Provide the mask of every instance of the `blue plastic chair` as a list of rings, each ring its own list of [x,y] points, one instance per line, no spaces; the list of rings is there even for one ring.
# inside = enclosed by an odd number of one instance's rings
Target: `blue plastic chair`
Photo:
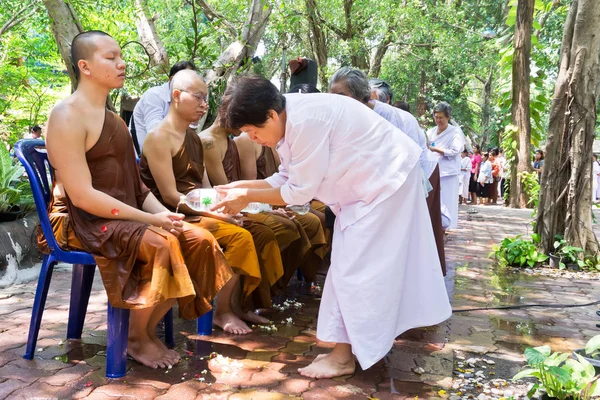
[[[59,247],[52,230],[47,210],[52,194],[51,180],[53,172],[48,160],[44,140],[20,140],[15,146],[16,155],[24,167],[28,176],[40,222],[50,253],[44,256],[33,305],[29,334],[24,358],[31,360],[34,355],[40,326],[54,266],[59,262],[73,264],[72,282],[67,333],[67,339],[81,339],[83,327],[94,276],[96,263],[91,254],[81,251],[64,251]],[[108,303],[107,330],[107,348],[106,377],[111,378],[118,378],[126,375],[127,345],[129,322],[129,309],[112,308]],[[168,346],[174,347],[172,309],[165,316],[165,341]]]

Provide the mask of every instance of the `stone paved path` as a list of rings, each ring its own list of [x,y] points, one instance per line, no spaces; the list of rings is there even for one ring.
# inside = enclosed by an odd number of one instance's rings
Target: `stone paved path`
[[[568,351],[582,346],[588,338],[598,333],[595,306],[567,309],[532,308],[521,310],[490,310],[455,313],[450,320],[438,326],[409,331],[400,337],[387,357],[369,370],[356,372],[353,376],[315,381],[301,377],[295,370],[309,363],[315,356],[328,350],[325,344],[316,342],[315,334],[318,299],[308,286],[294,282],[287,297],[282,297],[279,302],[292,297],[303,304],[302,310],[291,309],[268,315],[278,326],[277,332],[264,332],[257,328],[251,335],[236,337],[216,330],[210,337],[194,335],[194,322],[175,320],[177,348],[183,357],[182,362],[169,371],[148,369],[130,360],[126,377],[114,380],[105,379],[106,298],[98,275],[95,282],[86,319],[82,341],[64,341],[69,300],[70,274],[68,267],[54,272],[34,361],[22,360],[36,282],[19,285],[0,291],[0,399],[105,399],[126,398],[149,399],[326,399],[430,399],[448,396],[451,392],[458,357],[484,357],[496,363],[485,370],[486,378],[511,378],[523,364],[522,352],[526,346],[548,344],[555,350]],[[564,278],[538,277],[502,270],[494,266],[487,257],[492,245],[508,235],[530,234],[529,211],[511,210],[498,207],[476,207],[478,214],[469,214],[467,207],[461,207],[459,228],[450,234],[447,249],[450,270],[446,283],[455,309],[536,303],[586,303],[600,298],[600,285],[595,281],[575,281]],[[230,361],[220,358],[207,362],[212,352],[227,357]],[[293,319],[292,325],[280,323],[289,317]]]

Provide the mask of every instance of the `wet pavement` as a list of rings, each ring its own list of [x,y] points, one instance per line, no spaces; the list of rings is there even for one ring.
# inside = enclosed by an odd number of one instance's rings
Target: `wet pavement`
[[[27,336],[36,282],[15,285],[0,292],[0,398],[21,399],[102,399],[125,398],[150,399],[369,399],[460,398],[468,396],[457,389],[465,360],[477,360],[477,367],[488,381],[511,378],[523,365],[522,353],[525,347],[547,344],[557,351],[568,351],[582,347],[589,338],[599,333],[595,306],[576,308],[532,308],[512,310],[485,310],[454,313],[451,319],[438,326],[412,330],[399,337],[388,356],[367,371],[358,370],[354,375],[334,379],[314,380],[301,377],[296,370],[310,363],[316,355],[329,351],[329,346],[315,339],[316,319],[319,303],[318,294],[308,285],[293,281],[286,295],[275,300],[280,305],[293,298],[302,305],[299,309],[292,304],[284,310],[266,314],[277,329],[256,327],[250,335],[234,336],[215,330],[212,336],[196,336],[194,322],[175,319],[176,349],[182,356],[181,363],[169,370],[152,370],[132,361],[128,361],[128,373],[123,379],[105,379],[106,299],[98,273],[95,281],[86,318],[82,341],[65,341],[71,277],[69,268],[59,268],[54,274],[40,332],[35,359],[31,361],[22,359]],[[507,236],[531,233],[530,211],[505,209],[500,207],[462,207],[458,229],[450,233],[446,252],[450,267],[446,283],[455,310],[510,305],[572,303],[582,304],[600,299],[600,285],[594,280],[579,280],[565,277],[535,276],[496,267],[487,257],[492,245]],[[506,387],[500,384],[488,398],[499,398],[525,391],[524,386]],[[476,397],[484,388],[472,387],[470,393]]]

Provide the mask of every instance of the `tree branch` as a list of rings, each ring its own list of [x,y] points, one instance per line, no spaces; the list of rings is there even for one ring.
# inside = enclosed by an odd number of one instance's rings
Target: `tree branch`
[[[195,0],[196,4],[201,7],[204,14],[205,14],[209,21],[213,22],[214,20],[218,20],[220,24],[224,26],[229,32],[233,38],[237,38],[239,34],[238,33],[239,30],[230,22],[225,17],[224,15],[219,13],[213,8],[204,0]]]
[[[30,12],[22,16],[21,16],[26,10],[37,2],[37,0],[25,6],[15,13],[0,29],[0,36],[7,32],[9,30],[22,22],[26,19],[30,17],[38,10],[39,4],[36,4],[30,11]]]

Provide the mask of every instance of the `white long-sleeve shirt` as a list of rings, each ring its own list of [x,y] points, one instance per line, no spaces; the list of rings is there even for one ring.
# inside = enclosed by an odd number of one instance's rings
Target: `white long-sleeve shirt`
[[[438,135],[438,128],[435,127],[426,132],[430,143],[435,143],[434,147],[444,149],[444,155],[438,154],[439,159],[440,177],[451,176],[460,174],[461,157],[460,156],[465,146],[465,138],[463,132],[459,127],[450,124],[442,133]]]
[[[343,96],[328,94],[286,94],[286,129],[284,138],[276,146],[282,162],[278,172],[265,180],[273,187],[281,187],[281,195],[286,204],[304,204],[315,197],[329,205],[338,218],[343,229],[362,218],[377,205],[397,191],[418,162],[421,150],[415,143],[391,124],[356,100]]]
[[[171,97],[170,82],[167,82],[162,85],[151,88],[144,93],[134,108],[132,119],[135,124],[136,134],[140,150],[142,150],[144,141],[147,134],[167,115],[171,101]]]

